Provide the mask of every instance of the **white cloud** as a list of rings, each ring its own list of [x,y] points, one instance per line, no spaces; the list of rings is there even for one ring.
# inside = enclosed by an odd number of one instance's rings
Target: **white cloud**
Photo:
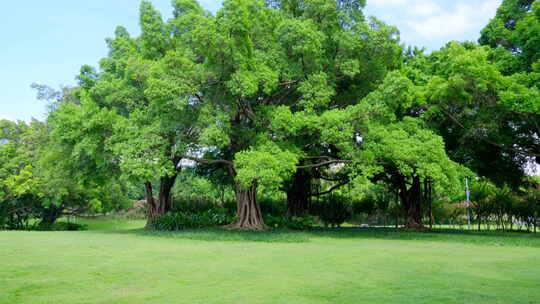
[[[424,19],[410,20],[406,23],[416,32],[426,38],[457,38],[461,35],[473,30],[478,26],[486,24],[489,19],[494,16],[499,2],[495,0],[489,0],[482,3],[475,2],[461,3],[450,9],[436,11],[430,9],[433,13]]]
[[[378,17],[387,23],[398,26],[402,34],[403,41],[408,44],[423,46],[433,49],[440,47],[450,40],[476,40],[479,36],[480,31],[495,14],[502,0],[372,0],[368,1],[367,12]]]
[[[462,33],[468,30],[471,25],[471,17],[472,17],[470,8],[466,6],[460,5],[455,11],[442,13],[430,16],[424,19],[410,20],[406,22],[415,32],[426,38],[441,37],[445,37]]]
[[[409,12],[413,15],[422,16],[432,16],[438,14],[442,11],[442,7],[435,3],[427,1],[413,1],[408,8]]]
[[[407,3],[407,0],[373,0],[368,3],[368,5],[372,6],[381,7],[395,6],[399,5],[403,5]]]
[[[16,120],[12,117],[7,115],[1,114],[0,115],[0,120],[9,120],[14,121]]]

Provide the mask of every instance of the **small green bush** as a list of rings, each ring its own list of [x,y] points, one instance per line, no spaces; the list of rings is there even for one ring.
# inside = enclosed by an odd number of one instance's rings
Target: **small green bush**
[[[173,206],[171,212],[173,213],[200,214],[207,211],[211,211],[217,213],[225,213],[231,216],[236,215],[237,203],[235,200],[228,200],[221,204],[211,200],[203,199],[174,199]],[[280,216],[286,213],[286,205],[285,201],[262,197],[258,202],[261,210],[261,213],[265,216]]]
[[[88,227],[86,225],[69,222],[56,222],[51,225],[41,224],[37,224],[31,227],[30,230],[45,231],[80,231],[87,230]]]
[[[378,204],[377,198],[373,196],[367,196],[363,198],[363,199],[355,201],[352,205],[352,210],[355,215],[364,214],[369,216],[373,214],[375,211],[377,207],[377,202]]]
[[[325,226],[338,227],[346,221],[350,219],[352,215],[352,212],[350,204],[348,204],[348,199],[342,196],[338,195],[331,195],[324,198],[321,202],[314,204],[313,211],[312,209],[313,214],[318,215],[321,220]]]
[[[233,221],[232,217],[223,212],[216,212],[212,210],[207,210],[207,211],[192,214],[180,212],[171,212],[154,220],[151,225],[154,230],[175,231],[187,229],[192,229],[213,227],[225,225]]]
[[[286,227],[290,229],[297,230],[308,230],[315,226],[315,221],[313,217],[309,216],[299,217],[294,216],[292,217],[287,219],[286,222]]]
[[[265,216],[281,216],[286,213],[286,211],[287,207],[285,202],[281,200],[277,200],[263,197],[258,202],[261,209],[261,213]]]
[[[234,200],[226,200],[223,204],[223,208],[224,208],[226,213],[232,216],[233,216],[236,214],[237,206],[237,202]]]
[[[176,213],[195,214],[199,214],[210,210],[214,212],[221,212],[222,207],[213,202],[209,200],[202,199],[192,200],[185,200],[178,199],[174,200],[171,212]]]
[[[309,216],[302,217],[298,217],[294,216],[295,217],[286,218],[279,216],[265,216],[264,219],[265,223],[268,227],[273,228],[281,229],[283,228],[295,230],[309,230],[315,225],[315,221],[313,217]]]

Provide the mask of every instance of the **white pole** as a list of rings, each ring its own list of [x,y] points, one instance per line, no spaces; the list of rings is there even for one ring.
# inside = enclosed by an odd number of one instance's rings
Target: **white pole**
[[[466,199],[467,215],[468,225],[468,229],[471,230],[470,209],[469,207],[470,205],[470,192],[468,182],[468,178],[466,178]]]

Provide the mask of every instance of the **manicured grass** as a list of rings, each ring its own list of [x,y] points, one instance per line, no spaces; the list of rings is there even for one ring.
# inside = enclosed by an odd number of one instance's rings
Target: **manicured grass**
[[[92,229],[108,229],[73,232],[0,232],[0,303],[540,303],[540,238],[531,234],[463,233],[440,231],[433,233],[399,232],[381,229],[373,230],[352,229],[304,232],[279,231],[258,233],[211,230],[171,233],[128,230],[142,227],[145,221],[120,221],[90,220],[86,224]]]
[[[69,221],[74,223],[81,224],[86,226],[88,230],[99,230],[104,231],[108,230],[112,231],[121,230],[127,230],[140,229],[144,227],[146,223],[146,220],[138,219],[126,219],[119,217],[109,217],[107,218],[98,218],[94,219],[80,218],[70,219]],[[61,219],[61,221],[68,221],[65,219]]]

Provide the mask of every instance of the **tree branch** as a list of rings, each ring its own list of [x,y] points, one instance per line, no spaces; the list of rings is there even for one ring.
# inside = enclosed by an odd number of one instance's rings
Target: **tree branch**
[[[473,136],[489,144],[499,148],[504,151],[511,151],[517,153],[521,155],[533,157],[540,157],[540,154],[536,154],[536,153],[513,148],[502,145],[492,141],[482,136],[480,136],[473,132],[472,135]],[[465,130],[469,130],[464,125],[447,110],[443,108],[443,110],[448,117],[453,121],[460,127]]]
[[[345,181],[332,187],[328,190],[323,192],[312,194],[310,195],[314,197],[325,195],[330,193],[344,186],[349,183],[348,179],[347,181]]]
[[[226,164],[226,165],[234,167],[234,166],[233,162],[226,160],[221,159],[217,160],[204,159],[185,155],[180,156],[185,159],[191,160],[199,163],[208,164]]]
[[[331,160],[323,162],[317,164],[300,166],[297,166],[297,169],[303,169],[316,168],[339,163],[348,164],[352,163],[352,160]]]

